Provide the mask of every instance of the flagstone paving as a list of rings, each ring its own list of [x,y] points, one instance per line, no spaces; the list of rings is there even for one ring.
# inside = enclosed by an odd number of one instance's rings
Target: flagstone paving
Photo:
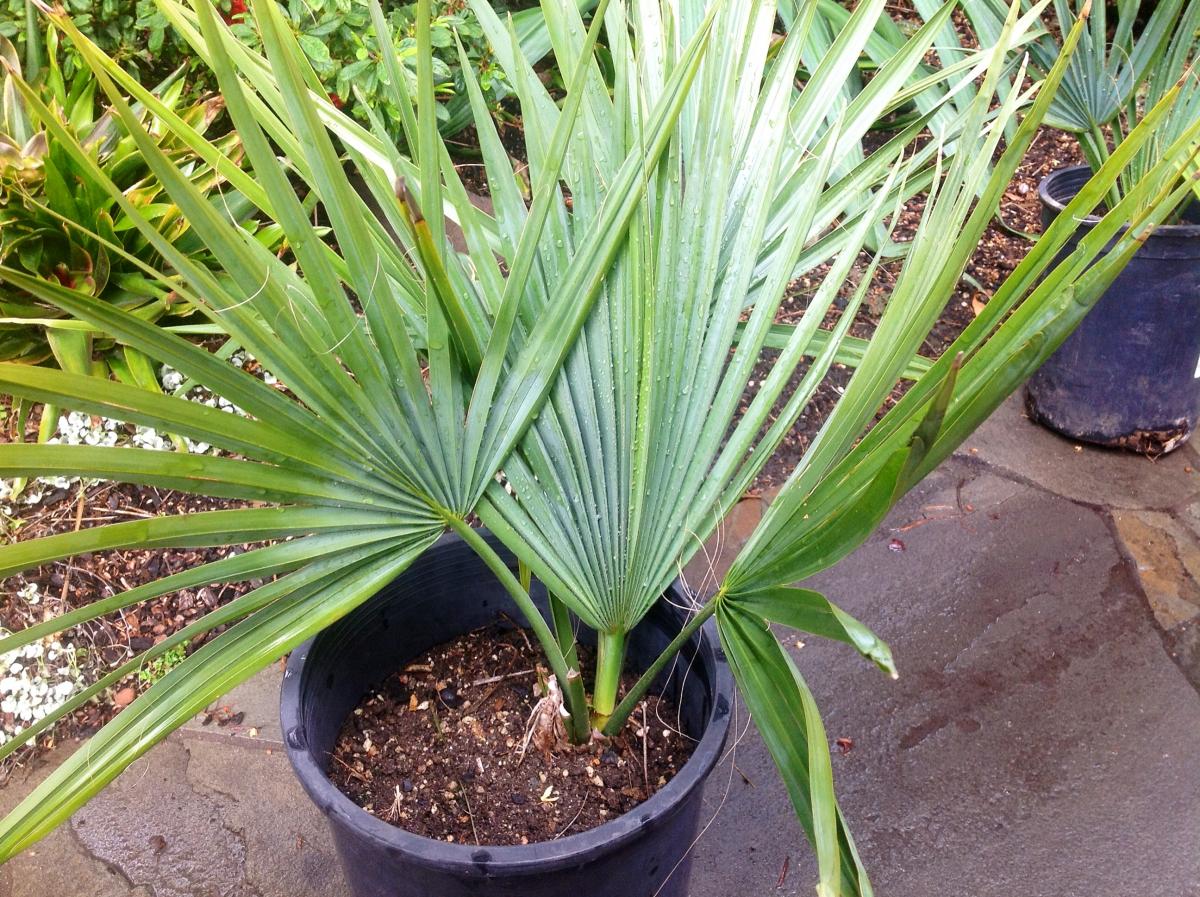
[[[842,564],[810,581],[890,642],[902,677],[892,682],[845,647],[780,631],[824,711],[839,793],[878,894],[890,897],[1092,897],[1098,895],[1200,897],[1200,585],[1200,458],[1190,445],[1158,461],[1073,445],[1027,422],[1013,399],[895,510],[881,530]],[[105,897],[340,897],[346,892],[320,816],[290,775],[275,716],[280,670],[274,666],[220,702],[245,716],[238,725],[193,722],[131,767],[117,782],[39,845],[0,868],[0,897],[67,893]],[[706,790],[706,828],[695,845],[691,897],[812,895],[816,871],[769,758],[741,713],[737,740]],[[743,503],[686,576],[699,587],[728,564],[766,506],[757,498]],[[0,810],[6,810],[72,748],[66,746],[42,769],[0,791]]]

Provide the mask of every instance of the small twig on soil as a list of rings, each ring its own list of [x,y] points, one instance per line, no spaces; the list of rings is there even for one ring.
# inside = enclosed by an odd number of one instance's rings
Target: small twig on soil
[[[475,823],[473,811],[467,797],[466,789],[460,780],[459,784],[460,792],[469,817],[473,836],[477,847],[480,843]],[[399,793],[398,787],[396,792]]]
[[[500,684],[508,677],[509,671],[499,675],[499,680],[494,683],[478,698],[474,700],[476,705],[482,705],[500,688]],[[479,680],[484,683],[487,680]],[[529,671],[536,672],[536,669]],[[512,669],[510,664],[509,670]]]
[[[936,516],[928,516],[915,519],[899,527],[893,528],[893,532],[904,533],[925,525],[929,523],[959,519],[961,515],[940,515]]]
[[[142,518],[152,518],[158,516],[155,513],[135,508],[118,508],[111,511],[109,517],[114,516],[126,516]]]
[[[390,822],[395,823],[399,822],[402,806],[402,796],[400,787],[397,785],[394,790],[395,792],[395,797],[393,802],[386,813],[386,817]]]
[[[73,572],[88,577],[100,586],[104,593],[110,595],[115,594],[116,591],[113,586],[112,582],[99,573],[91,569],[85,567],[81,567],[65,562],[60,562],[56,565],[60,567],[68,573]]]
[[[521,636],[526,645],[527,649],[532,652],[534,649],[528,637],[525,632],[524,628],[518,628],[518,632]]]
[[[79,486],[79,492],[75,516],[74,527],[74,531],[77,532],[81,529],[86,495],[85,490],[85,482],[81,480]],[[71,568],[69,565],[63,579],[63,583],[60,594],[60,603],[65,604],[67,597],[70,581]]]
[[[82,479],[80,483],[79,494],[76,508],[74,528],[77,532],[81,527],[82,519],[85,506],[86,492]]]
[[[563,829],[553,836],[552,840],[556,840],[566,834],[580,817],[586,805],[589,792],[585,791],[583,797],[579,810]]]
[[[525,631],[524,627],[519,625],[507,614],[501,613],[501,617],[513,625],[516,631],[523,639],[527,649],[531,652],[533,652],[534,648]]]
[[[469,687],[475,687],[497,683],[510,679],[534,674],[536,670],[531,668],[520,671],[487,677],[471,682]]]
[[[351,776],[367,784],[369,781],[363,774],[356,770],[334,754],[330,753],[330,757],[346,769]]]

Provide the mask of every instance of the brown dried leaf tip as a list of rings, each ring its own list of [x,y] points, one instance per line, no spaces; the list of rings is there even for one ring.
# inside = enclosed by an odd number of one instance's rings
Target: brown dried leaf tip
[[[535,706],[531,714],[520,752],[520,759],[523,759],[530,743],[544,754],[549,754],[566,746],[567,736],[564,720],[570,716],[564,704],[563,695],[555,675],[550,675],[545,682],[546,694]]]

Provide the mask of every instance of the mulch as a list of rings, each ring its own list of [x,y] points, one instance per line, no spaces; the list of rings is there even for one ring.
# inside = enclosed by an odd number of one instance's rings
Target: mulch
[[[172,574],[227,557],[249,546],[225,546],[212,548],[175,548],[85,553],[15,574],[0,583],[0,626],[12,632]],[[64,637],[75,646],[79,665],[90,682],[170,636],[216,607],[228,603],[258,583],[212,584],[176,592],[74,627]],[[125,484],[97,483],[83,488],[49,490],[37,505],[17,505],[8,525],[20,541],[108,524],[152,517],[238,507],[241,503]],[[21,749],[12,756],[18,765],[63,740],[92,734],[119,712],[118,697],[125,698],[148,684],[131,677],[102,698],[85,705],[40,740],[37,748]],[[228,627],[218,627],[187,642],[188,654]],[[39,602],[32,605],[16,594],[30,583],[38,586]]]

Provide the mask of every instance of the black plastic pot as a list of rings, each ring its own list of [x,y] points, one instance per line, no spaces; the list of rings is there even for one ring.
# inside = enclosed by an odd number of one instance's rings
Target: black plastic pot
[[[732,678],[710,632],[694,636],[657,689],[680,705],[684,730],[699,741],[694,754],[672,781],[632,812],[592,830],[553,841],[515,847],[491,847],[444,843],[405,832],[363,811],[332,784],[326,774],[329,755],[344,720],[368,690],[426,649],[497,620],[503,614],[517,621],[521,616],[502,587],[469,546],[448,535],[366,604],[295,651],[290,657],[281,696],[281,719],[289,758],[305,790],[327,817],[348,883],[356,897],[658,897],[683,897],[687,894],[688,856],[698,826],[703,784],[720,756],[729,724]],[[661,600],[627,641],[630,664],[646,666],[680,630],[683,615]],[[668,597],[681,604],[683,596],[673,587]]]
[[[1030,417],[1074,439],[1158,455],[1174,449],[1189,438],[1200,418],[1200,269],[1200,222],[1200,203],[1192,203],[1182,224],[1158,227],[1077,328],[1027,384],[1026,403]],[[1086,165],[1050,173],[1039,185],[1043,222],[1049,224],[1091,176]],[[1081,220],[1076,235],[1063,251],[1072,252],[1078,240],[1100,220],[1090,216]]]

